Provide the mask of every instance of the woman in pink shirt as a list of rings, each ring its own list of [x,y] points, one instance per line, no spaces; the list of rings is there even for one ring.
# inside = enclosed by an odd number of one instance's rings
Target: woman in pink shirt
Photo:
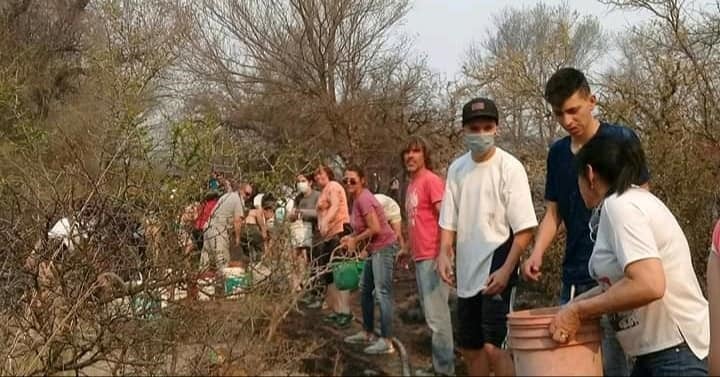
[[[710,338],[709,367],[709,375],[720,375],[720,219],[716,224],[712,235],[711,252],[709,256],[707,267],[707,287],[710,317]]]
[[[394,349],[390,340],[392,336],[393,300],[392,295],[392,279],[395,255],[398,249],[396,235],[388,223],[382,206],[371,192],[367,189],[365,175],[360,168],[347,168],[343,182],[352,200],[351,223],[353,231],[352,235],[344,237],[341,242],[350,251],[359,252],[360,257],[366,259],[360,283],[361,301],[363,320],[363,331],[344,339],[347,343],[366,344],[365,353],[370,354],[381,354],[392,353]],[[374,331],[374,309],[376,297],[380,305],[380,338],[376,338]]]

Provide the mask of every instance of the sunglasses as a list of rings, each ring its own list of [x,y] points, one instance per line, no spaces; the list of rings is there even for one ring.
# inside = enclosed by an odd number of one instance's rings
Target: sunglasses
[[[356,179],[352,178],[343,178],[342,182],[347,185],[355,185],[359,182]]]

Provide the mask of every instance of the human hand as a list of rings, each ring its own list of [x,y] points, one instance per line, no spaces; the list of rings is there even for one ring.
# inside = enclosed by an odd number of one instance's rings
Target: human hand
[[[504,291],[507,286],[511,273],[511,271],[504,267],[501,268],[493,272],[488,278],[486,282],[486,287],[483,292],[483,294],[489,296],[493,296],[499,294]]]
[[[553,319],[549,326],[550,333],[554,341],[563,344],[574,338],[581,324],[581,318],[576,304],[573,303],[563,306]]]
[[[540,280],[541,275],[542,257],[537,253],[532,253],[530,257],[524,262],[521,269],[523,277],[527,280],[536,282]]]
[[[436,269],[440,277],[443,281],[449,285],[454,285],[454,274],[453,270],[452,261],[450,257],[445,253],[441,252],[436,259]]]

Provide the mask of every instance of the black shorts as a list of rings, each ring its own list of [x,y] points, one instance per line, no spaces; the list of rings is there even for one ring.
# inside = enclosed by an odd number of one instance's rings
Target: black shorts
[[[504,291],[494,296],[487,296],[480,292],[469,298],[462,298],[458,297],[457,302],[458,334],[457,332],[458,347],[473,350],[482,348],[486,342],[501,348],[507,335],[507,317],[510,307],[510,297],[518,277],[516,268],[515,268]],[[513,236],[508,241],[502,245],[494,252],[491,269],[491,273],[497,270],[504,264],[512,244]]]
[[[352,233],[346,226],[342,232],[325,241],[316,248],[312,250],[314,263],[320,271],[329,269],[327,267],[330,263],[333,251],[339,247],[341,238]],[[334,282],[332,271],[328,271],[321,274],[318,278],[318,283],[321,285],[329,285]],[[337,252],[336,255],[340,255]]]

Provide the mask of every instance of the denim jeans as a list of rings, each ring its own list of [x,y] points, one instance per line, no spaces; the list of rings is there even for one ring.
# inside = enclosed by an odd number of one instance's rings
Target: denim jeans
[[[603,330],[602,346],[603,368],[603,374],[606,376],[630,376],[630,363],[625,353],[617,339],[615,332],[606,315],[603,315],[600,321],[600,324]],[[562,306],[570,300],[571,286],[563,283],[560,302]],[[580,295],[598,285],[594,283],[587,284],[575,285],[574,296]]]
[[[436,260],[416,261],[416,279],[421,302],[427,324],[432,333],[432,353],[433,367],[436,373],[447,375],[455,375],[454,344],[450,311],[448,301],[450,287],[441,280],[436,270]]]
[[[360,283],[362,313],[364,330],[370,333],[374,332],[375,297],[376,295],[380,306],[380,311],[381,337],[388,338],[392,336],[393,305],[392,290],[394,262],[395,254],[398,246],[394,244],[376,251],[366,260]]]
[[[708,376],[708,369],[707,358],[700,360],[690,349],[684,342],[682,344],[646,355],[638,356],[635,360],[635,364],[632,372],[632,376]]]

